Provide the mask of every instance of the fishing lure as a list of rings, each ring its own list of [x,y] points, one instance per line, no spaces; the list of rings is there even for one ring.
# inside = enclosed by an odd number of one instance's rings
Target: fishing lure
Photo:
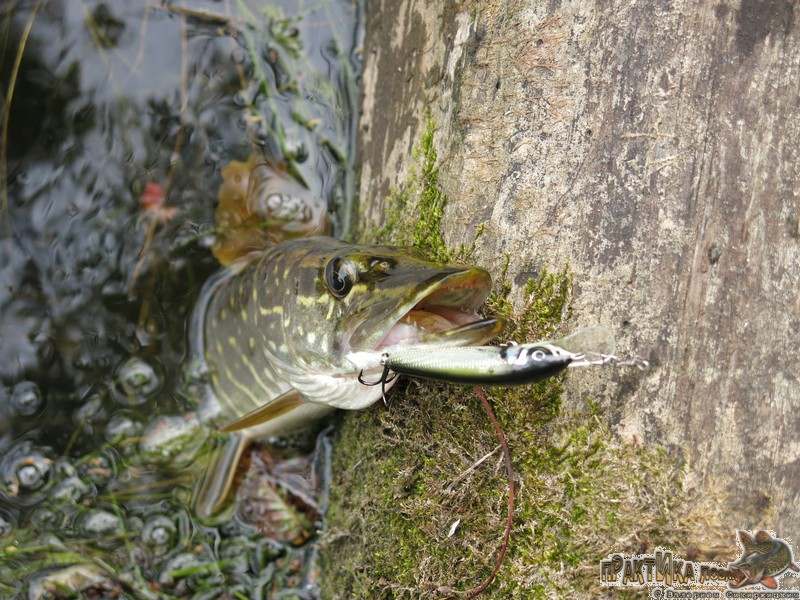
[[[613,338],[605,327],[592,327],[583,329],[557,342],[545,341],[519,344],[511,343],[499,346],[437,347],[428,345],[399,346],[385,349],[379,353],[354,353],[349,358],[362,369],[358,380],[365,385],[381,385],[385,401],[385,386],[399,374],[454,383],[481,385],[516,385],[533,383],[554,376],[568,368],[610,365],[633,366],[644,369],[650,365],[647,361],[638,357],[623,359],[613,354]],[[364,371],[377,369],[382,368],[380,379],[368,383],[364,378]],[[590,350],[576,351],[570,349],[581,346],[595,348]]]

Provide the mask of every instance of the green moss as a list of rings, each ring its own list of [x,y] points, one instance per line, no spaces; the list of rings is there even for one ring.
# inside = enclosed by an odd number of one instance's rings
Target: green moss
[[[328,598],[400,598],[437,597],[455,590],[465,591],[479,584],[491,571],[504,528],[507,488],[497,440],[477,398],[469,387],[411,380],[401,382],[392,394],[392,405],[344,415],[334,449],[334,480],[322,555],[322,588]],[[484,597],[501,598],[593,597],[598,595],[598,561],[609,553],[662,544],[680,549],[694,536],[709,537],[708,528],[697,527],[698,515],[708,516],[703,505],[693,506],[674,458],[661,451],[623,443],[614,436],[595,402],[576,408],[561,406],[565,380],[562,376],[531,386],[491,389],[490,399],[510,445],[519,491],[510,551],[497,578]],[[412,245],[441,261],[470,255],[469,249],[446,249],[441,233],[442,208],[447,200],[440,190],[432,142],[434,127],[430,122],[416,151],[418,173],[389,200],[387,223],[372,241]],[[564,321],[570,317],[572,279],[569,268],[543,269],[523,287],[515,306],[506,263],[484,310],[508,319],[503,338],[521,341],[550,338],[565,331]],[[460,522],[453,536],[447,535],[456,520]]]
[[[365,235],[364,242],[391,244],[415,248],[432,260],[438,262],[448,262],[454,258],[454,253],[447,247],[442,234],[442,221],[447,200],[439,181],[439,171],[437,155],[434,143],[436,128],[434,121],[428,117],[425,129],[418,144],[414,147],[413,154],[414,162],[411,167],[406,182],[397,189],[392,190],[387,201],[386,215],[383,226],[374,231],[371,235]]]
[[[416,207],[416,212],[419,216],[413,226],[413,246],[425,252],[434,260],[445,262],[451,258],[451,254],[444,241],[442,234],[442,221],[446,199],[439,185],[439,171],[437,163],[437,155],[434,145],[435,124],[430,118],[420,143],[415,152],[415,158],[420,168],[419,179],[420,185]]]

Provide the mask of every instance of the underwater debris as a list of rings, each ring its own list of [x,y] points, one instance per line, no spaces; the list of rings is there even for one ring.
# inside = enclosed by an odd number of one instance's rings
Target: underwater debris
[[[170,220],[177,214],[177,207],[165,207],[166,193],[162,185],[148,180],[139,198],[139,204],[145,218],[152,219],[163,224]]]
[[[327,233],[331,229],[324,201],[316,197],[307,189],[292,179],[283,166],[271,164],[256,154],[251,154],[247,161],[232,161],[222,169],[223,182],[219,188],[218,203],[215,213],[216,240],[211,250],[222,265],[227,265],[250,252],[262,250],[283,240]]]
[[[10,404],[16,414],[25,417],[31,417],[40,411],[44,404],[44,399],[41,391],[39,387],[36,383],[29,381],[24,381],[16,384],[12,391]]]
[[[69,598],[79,594],[84,598],[119,598],[122,594],[122,586],[108,577],[98,566],[90,564],[79,564],[43,573],[33,578],[29,586],[28,600],[49,600],[55,598]]]
[[[251,465],[246,477],[237,493],[239,499],[237,511],[240,517],[246,522],[256,527],[268,538],[298,546],[308,541],[316,533],[316,526],[321,514],[316,498],[318,494],[308,476],[309,466],[312,456],[300,457],[285,461],[277,461],[263,451],[254,450],[251,455]]]

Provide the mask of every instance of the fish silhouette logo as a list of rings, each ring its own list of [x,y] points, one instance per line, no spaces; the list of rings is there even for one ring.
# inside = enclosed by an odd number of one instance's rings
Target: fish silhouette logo
[[[735,575],[735,579],[730,583],[730,588],[741,588],[747,586],[759,584],[770,589],[775,589],[781,576],[789,570],[800,573],[800,567],[795,563],[791,547],[783,540],[772,535],[768,531],[760,530],[753,535],[748,531],[738,530],[737,535],[742,554],[737,560],[728,564],[728,569]]]

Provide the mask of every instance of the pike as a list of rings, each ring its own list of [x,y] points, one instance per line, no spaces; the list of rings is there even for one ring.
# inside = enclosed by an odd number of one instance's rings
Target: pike
[[[754,536],[744,531],[739,530],[738,537],[742,550],[742,554],[736,561],[729,563],[728,568],[736,574],[736,579],[730,586],[734,588],[739,588],[750,585],[760,584],[770,589],[777,589],[777,580],[788,568],[797,573],[800,569],[794,562],[792,551],[788,544],[781,539],[773,537],[766,531],[760,530]]]
[[[483,344],[498,334],[504,324],[498,319],[483,319],[477,312],[491,291],[491,277],[484,269],[455,265],[438,265],[422,258],[412,250],[378,246],[352,245],[326,237],[310,237],[281,242],[250,259],[238,262],[207,282],[190,323],[190,348],[209,375],[213,393],[201,409],[204,419],[222,425],[222,430],[232,434],[212,460],[195,494],[195,509],[200,516],[210,516],[219,511],[232,484],[235,468],[249,440],[291,432],[338,409],[354,410],[367,407],[382,397],[382,390],[359,382],[361,369],[347,358],[351,353],[375,351],[398,344],[461,346]]]
[[[313,237],[284,241],[248,259],[237,262],[205,285],[190,326],[190,348],[210,377],[213,393],[202,410],[203,420],[221,425],[222,431],[232,434],[214,457],[196,492],[195,509],[199,516],[211,516],[220,509],[231,486],[237,463],[250,439],[287,434],[338,409],[362,409],[382,398],[395,381],[390,372],[455,382],[503,385],[536,382],[571,367],[614,363],[644,366],[646,362],[622,361],[612,354],[613,341],[605,328],[587,328],[559,341],[497,347],[481,346],[501,332],[503,321],[477,314],[491,290],[491,276],[478,267],[434,264],[408,249],[348,244],[328,237]],[[601,345],[606,353],[572,351]]]

